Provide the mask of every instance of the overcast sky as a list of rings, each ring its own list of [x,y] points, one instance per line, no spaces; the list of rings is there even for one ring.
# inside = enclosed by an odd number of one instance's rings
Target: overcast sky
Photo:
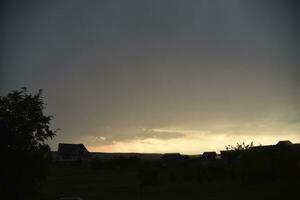
[[[50,142],[52,149],[57,149],[58,142],[84,143],[90,151],[139,152],[177,152],[193,154],[200,153],[204,151],[224,149],[225,145],[243,141],[258,144],[272,144],[280,140],[288,139],[294,142],[300,142],[300,68],[299,64],[300,52],[299,5],[296,1],[230,0],[198,1],[184,0],[162,1],[125,0],[113,1],[75,1],[52,1],[13,1],[2,5],[1,26],[0,95],[6,95],[9,91],[26,86],[31,93],[43,88],[47,108],[46,113],[54,116],[52,123],[53,128],[60,128],[57,137]]]

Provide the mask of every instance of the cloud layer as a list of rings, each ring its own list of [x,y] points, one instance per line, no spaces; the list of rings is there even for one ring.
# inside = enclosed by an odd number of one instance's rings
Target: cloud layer
[[[299,36],[298,3],[291,1],[275,1],[271,4],[267,1],[213,1],[150,1],[82,1],[78,0],[71,3],[56,1],[27,4],[6,4],[1,22],[4,26],[1,49],[2,55],[0,71],[0,94],[25,86],[33,91],[43,88],[47,105],[47,112],[54,116],[53,127],[62,128],[57,138],[50,143],[55,150],[58,142],[69,142],[84,143],[94,149],[120,151],[136,146],[134,150],[143,152],[156,151],[179,151],[198,152],[198,149],[207,149],[251,138],[257,142],[289,138],[300,142],[299,114],[300,100]]]

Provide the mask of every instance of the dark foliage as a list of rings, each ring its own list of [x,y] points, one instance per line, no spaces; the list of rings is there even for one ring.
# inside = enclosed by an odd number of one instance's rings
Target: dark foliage
[[[254,143],[252,142],[249,144],[247,144],[244,142],[240,143],[237,143],[236,146],[230,145],[225,146],[226,148],[226,150],[230,151],[234,151],[247,150],[254,146]]]
[[[1,144],[0,148],[3,160],[2,164],[3,168],[0,173],[1,189],[4,199],[32,199],[43,180],[45,180],[47,167],[51,159],[50,147],[45,142],[55,136],[55,132],[50,129],[49,124],[52,116],[45,116],[43,112],[45,105],[43,101],[41,89],[37,94],[33,95],[27,92],[26,87],[19,91],[13,91],[6,96],[0,97],[0,122]]]

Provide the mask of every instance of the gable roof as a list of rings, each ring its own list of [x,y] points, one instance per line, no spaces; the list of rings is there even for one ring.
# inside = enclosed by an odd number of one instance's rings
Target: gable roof
[[[216,156],[216,152],[205,152],[201,155],[203,156],[203,155]]]
[[[215,159],[217,155],[217,153],[215,152],[205,152],[201,155],[201,159]]]
[[[290,146],[294,144],[288,140],[282,140],[284,141],[279,141],[277,144],[277,146]]]
[[[58,148],[58,154],[61,155],[76,155],[80,154],[89,153],[88,151],[83,144],[73,144],[59,143]]]

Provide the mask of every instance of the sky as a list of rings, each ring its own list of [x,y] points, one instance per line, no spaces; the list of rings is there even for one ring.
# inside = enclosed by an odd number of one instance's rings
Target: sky
[[[188,154],[193,154],[224,149],[226,145],[253,141],[255,145],[275,144],[280,140],[289,140],[300,143],[300,70],[299,61],[300,55],[299,2],[286,0],[232,0],[228,1],[220,0],[185,0],[161,1],[131,0],[95,1],[74,0],[58,1],[8,1],[1,4],[0,63],[0,95],[4,95],[13,90],[26,86],[31,93],[43,88],[44,99],[47,105],[45,113],[53,116],[51,127],[61,129],[53,140],[49,142],[52,149],[56,151],[58,143],[83,143],[90,151],[107,152],[134,152],[155,153],[178,152]]]

